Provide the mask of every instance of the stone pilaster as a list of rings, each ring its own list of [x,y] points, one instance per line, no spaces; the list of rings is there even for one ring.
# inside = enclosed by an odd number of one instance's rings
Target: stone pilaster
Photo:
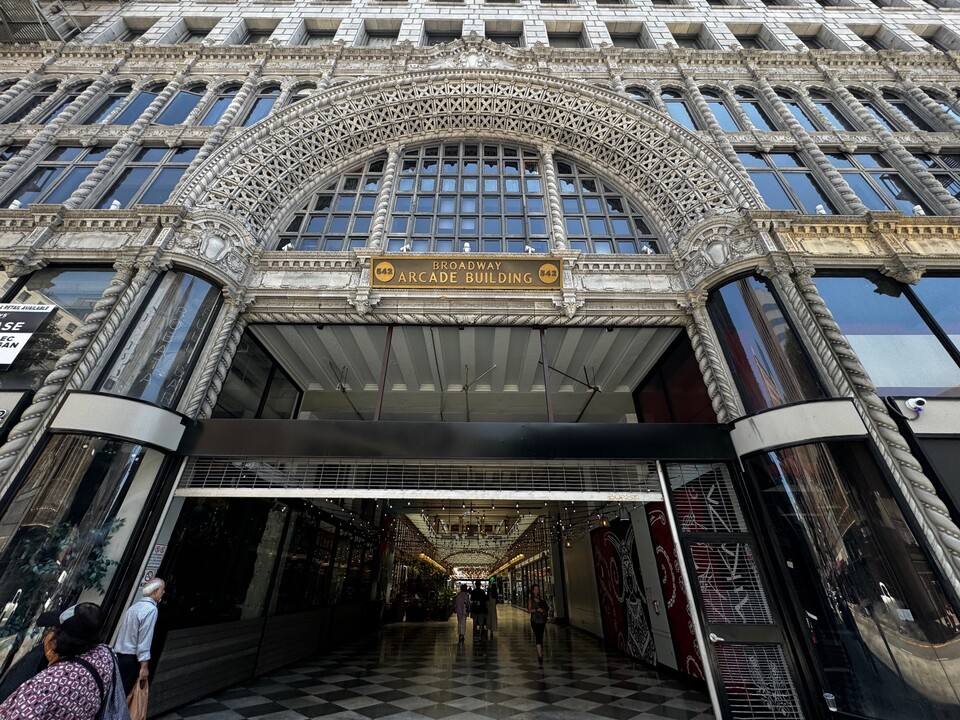
[[[0,112],[4,111],[7,107],[23,94],[34,89],[34,84],[44,77],[47,70],[59,57],[63,46],[59,46],[54,49],[44,58],[36,69],[32,70],[22,77],[16,83],[0,94]]]
[[[222,388],[246,324],[240,317],[246,307],[243,293],[233,293],[225,291],[224,307],[215,338],[207,343],[210,349],[206,356],[201,368],[195,375],[196,380],[188,394],[189,398],[181,411],[189,417],[209,417]]]
[[[712,406],[720,423],[728,422],[744,414],[725,361],[721,352],[712,323],[705,307],[706,297],[701,295],[690,295],[684,305],[688,315],[685,325],[697,362],[703,377]]]
[[[683,77],[686,93],[696,112],[707,125],[707,129],[715,146],[728,161],[736,167],[742,167],[733,147],[726,133],[720,126],[705,99],[700,92],[696,81],[691,73],[685,68],[677,64]]]

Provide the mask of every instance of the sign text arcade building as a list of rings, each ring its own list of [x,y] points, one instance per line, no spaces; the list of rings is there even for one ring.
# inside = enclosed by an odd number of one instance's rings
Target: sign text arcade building
[[[170,578],[165,652],[177,647],[178,665],[159,666],[155,708],[185,701],[307,655],[386,600],[386,499],[431,496],[663,502],[690,599],[698,660],[722,718],[952,718],[960,713],[960,255],[960,21],[921,2],[762,3],[532,2],[138,2],[68,3],[80,31],[70,39],[0,44],[0,257],[5,308],[56,306],[0,374],[0,670],[36,644],[38,613],[89,598],[119,614],[146,573]],[[326,584],[272,579],[271,562],[309,535],[319,511],[334,538]],[[213,637],[231,639],[205,656],[199,647]]]

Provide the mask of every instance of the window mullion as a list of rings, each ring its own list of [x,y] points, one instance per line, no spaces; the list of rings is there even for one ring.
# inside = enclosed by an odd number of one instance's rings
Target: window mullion
[[[537,148],[540,153],[545,183],[546,203],[545,209],[550,227],[552,228],[551,237],[553,248],[559,250],[569,250],[562,209],[562,199],[555,164],[552,147],[545,145],[541,145]]]

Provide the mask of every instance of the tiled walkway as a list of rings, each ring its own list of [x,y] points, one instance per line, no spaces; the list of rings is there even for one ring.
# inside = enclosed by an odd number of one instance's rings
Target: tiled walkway
[[[335,718],[409,720],[484,720],[506,718],[533,720],[592,720],[602,718],[618,720],[713,720],[708,698],[677,679],[660,674],[615,653],[608,653],[597,640],[579,631],[548,624],[543,665],[538,664],[526,613],[502,605],[499,612],[500,630],[492,639],[478,640],[469,635],[462,646],[456,643],[456,621],[387,625],[374,638],[295,665],[162,716],[162,720],[192,718],[198,720]]]

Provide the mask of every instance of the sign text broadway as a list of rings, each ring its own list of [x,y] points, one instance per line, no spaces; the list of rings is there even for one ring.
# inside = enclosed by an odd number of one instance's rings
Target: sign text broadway
[[[539,290],[558,289],[562,287],[561,259],[541,257],[491,258],[465,258],[461,256],[390,256],[372,258],[371,287],[386,288],[452,289],[518,289]]]

